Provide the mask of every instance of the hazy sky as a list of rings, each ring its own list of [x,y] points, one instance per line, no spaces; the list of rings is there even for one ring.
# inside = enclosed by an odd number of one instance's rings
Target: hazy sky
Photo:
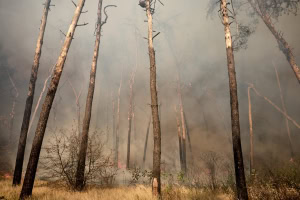
[[[175,82],[176,74],[175,57],[178,61],[183,84],[184,104],[191,134],[193,149],[197,154],[209,150],[231,154],[231,148],[227,140],[228,133],[230,136],[230,114],[228,81],[223,27],[216,12],[207,18],[208,0],[202,1],[163,0],[165,6],[158,4],[154,18],[154,30],[162,33],[153,41],[156,54],[159,100],[161,104],[163,159],[169,161],[171,156],[178,156],[176,122],[174,107],[178,102]],[[149,65],[147,42],[144,38],[148,35],[145,11],[138,4],[138,0],[104,0],[104,5],[114,4],[119,7],[108,9],[108,22],[103,28],[101,42],[92,119],[92,128],[97,127],[104,131],[108,122],[111,135],[112,97],[116,98],[121,75],[123,71],[123,85],[121,93],[121,155],[125,161],[129,88],[129,78],[136,62],[136,48],[138,49],[136,81],[134,87],[136,126],[136,137],[132,158],[137,161],[141,160],[147,122],[150,114]],[[9,116],[14,93],[7,75],[7,70],[14,80],[19,92],[16,108],[16,118],[13,129],[15,137],[19,136],[30,74],[43,7],[43,1],[29,0],[25,1],[11,0],[0,0],[0,72],[1,116]],[[273,64],[278,68],[287,110],[290,116],[300,123],[300,100],[299,85],[287,61],[279,49],[274,37],[260,20],[254,33],[249,39],[247,49],[235,53],[236,69],[237,75],[241,125],[244,154],[248,156],[248,118],[247,83],[254,83],[258,90],[277,104],[281,105]],[[80,17],[80,23],[87,22],[87,26],[77,27],[54,103],[55,109],[51,111],[48,127],[69,128],[73,125],[76,117],[76,108],[72,89],[67,81],[67,76],[78,92],[82,89],[81,102],[81,116],[83,117],[93,50],[97,5],[98,0],[87,0],[84,9],[89,11]],[[288,154],[284,117],[262,99],[252,94],[255,143],[257,144],[257,152],[272,154],[281,153],[283,159]],[[51,0],[54,5],[49,12],[35,96],[34,107],[50,68],[56,63],[64,38],[61,32],[66,32],[75,9],[70,0]],[[283,15],[274,26],[284,33],[284,37],[292,47],[297,63],[300,64],[300,16]],[[294,125],[290,124],[295,147],[300,145],[299,131]],[[251,21],[241,12],[240,19],[247,24]],[[148,155],[151,164],[152,139],[150,139]],[[7,134],[8,130],[1,128],[1,137]],[[28,138],[32,138],[35,131],[35,124]],[[45,141],[51,136],[47,131]],[[39,116],[39,112],[34,121],[36,122]],[[300,150],[295,148],[298,154]]]

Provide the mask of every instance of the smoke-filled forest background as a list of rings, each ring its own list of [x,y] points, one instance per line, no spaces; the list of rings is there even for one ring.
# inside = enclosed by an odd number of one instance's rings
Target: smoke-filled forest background
[[[181,78],[183,102],[192,144],[194,162],[201,162],[201,154],[208,151],[213,151],[231,160],[232,155],[229,94],[223,26],[216,11],[207,15],[209,0],[202,1],[192,0],[187,1],[173,0],[165,0],[165,6],[157,7],[154,17],[154,30],[161,33],[155,39],[158,87],[162,136],[162,160],[169,169],[180,170],[178,151],[176,117],[174,106],[179,104],[176,87],[176,70],[178,65]],[[131,155],[131,162],[137,165],[142,164],[144,143],[148,120],[150,115],[149,64],[147,44],[147,26],[145,13],[136,0],[126,1],[110,0],[103,4],[115,4],[119,7],[108,10],[108,23],[103,27],[90,132],[97,130],[103,133],[103,140],[108,136],[107,151],[112,148],[112,100],[116,103],[121,76],[123,81],[120,98],[120,161],[125,165],[126,157],[130,80],[131,75],[137,63],[134,88],[134,113],[135,119]],[[30,0],[26,1],[12,0],[8,1],[0,0],[0,95],[0,114],[1,118],[0,137],[0,146],[11,137],[18,141],[33,58],[43,6],[41,1]],[[280,52],[277,42],[260,19],[251,18],[241,11],[238,19],[245,24],[254,23],[255,31],[249,38],[246,49],[242,49],[235,53],[242,140],[245,167],[249,170],[249,133],[247,83],[253,83],[257,90],[281,107],[280,96],[274,66],[278,69],[284,99],[288,113],[295,121],[300,122],[300,94],[299,85],[284,55]],[[97,0],[88,0],[83,10],[89,10],[79,18],[81,23],[90,23],[86,26],[77,28],[50,115],[45,136],[44,145],[53,137],[51,130],[58,129],[72,129],[77,127],[76,100],[72,89],[82,93],[79,100],[81,111],[81,119],[83,119],[93,49]],[[251,91],[253,119],[253,126],[256,160],[267,165],[273,165],[290,159],[289,143],[286,131],[284,116],[276,110],[262,98]],[[33,107],[34,109],[42,90],[44,82],[55,63],[74,11],[74,7],[71,1],[55,1],[48,17]],[[300,17],[291,14],[280,16],[275,25],[282,33],[292,47],[296,62],[300,64]],[[299,155],[300,136],[299,129],[290,123],[291,135],[295,153]],[[39,110],[28,136],[25,160],[26,165],[40,110]],[[151,169],[152,159],[153,137],[150,130],[146,164]],[[15,153],[0,155],[1,162],[5,161],[12,171],[15,159]],[[17,93],[14,88],[12,80],[18,92],[15,107],[15,118],[11,131],[8,125],[14,99]],[[251,12],[250,6],[245,6],[245,10]]]

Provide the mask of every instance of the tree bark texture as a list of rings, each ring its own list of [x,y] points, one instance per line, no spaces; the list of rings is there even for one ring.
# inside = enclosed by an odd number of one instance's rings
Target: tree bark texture
[[[20,196],[20,199],[24,199],[29,196],[31,196],[35,178],[38,162],[43,140],[50,112],[53,102],[55,96],[66,59],[68,51],[70,47],[75,31],[75,30],[85,2],[85,0],[80,0],[77,6],[70,26],[68,31],[59,57],[55,67],[53,76],[46,96],[43,104],[35,135],[33,142],[29,160]]]
[[[243,200],[247,200],[248,196],[245,177],[242,150],[240,134],[240,130],[239,113],[238,104],[237,85],[235,67],[234,58],[232,44],[232,36],[231,38],[229,19],[226,0],[221,0],[220,4],[223,21],[224,26],[225,38],[227,61],[229,80],[230,95],[231,113],[232,135],[233,150],[236,180],[237,194],[238,199]]]
[[[75,189],[80,191],[84,188],[85,184],[85,176],[84,178],[85,169],[86,155],[88,143],[88,136],[91,117],[92,110],[92,106],[94,94],[95,85],[97,68],[97,64],[99,52],[101,33],[101,28],[102,1],[104,0],[99,0],[97,14],[96,37],[93,56],[92,64],[90,74],[90,78],[88,91],[85,110],[85,115],[84,115],[80,147],[78,161],[77,169],[76,174],[76,178]]]
[[[156,72],[155,53],[153,45],[152,13],[151,12],[150,0],[146,0],[146,11],[148,19],[148,46],[150,65],[150,83],[151,105],[152,114],[153,130],[154,141],[153,158],[153,169],[152,192],[154,196],[159,197],[161,196],[161,180],[160,176],[161,170],[160,164],[161,166],[161,130],[159,118],[158,107],[158,101],[156,85]]]
[[[13,180],[13,185],[18,185],[21,183],[23,164],[26,144],[27,136],[29,125],[32,107],[34,95],[35,87],[38,71],[43,41],[46,25],[48,13],[51,1],[52,0],[46,0],[45,4],[41,23],[40,28],[40,30],[37,42],[34,59],[34,62],[32,66],[31,75],[29,85],[29,90],[27,96],[22,124],[21,129],[19,141],[17,154],[14,173]]]

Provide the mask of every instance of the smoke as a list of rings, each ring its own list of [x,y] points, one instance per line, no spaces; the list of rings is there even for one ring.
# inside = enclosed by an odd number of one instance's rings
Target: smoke
[[[178,148],[176,122],[174,107],[178,102],[176,90],[176,63],[180,69],[183,88],[183,101],[192,140],[192,144],[195,161],[199,158],[200,153],[211,150],[219,153],[231,155],[232,151],[228,140],[231,136],[229,93],[223,27],[216,12],[211,20],[206,17],[208,1],[189,0],[189,2],[176,0],[169,1],[164,0],[165,6],[158,5],[154,17],[154,30],[162,33],[153,40],[157,58],[158,97],[161,104],[162,142],[162,159],[168,163],[175,163],[178,169]],[[123,85],[121,93],[120,154],[123,163],[125,163],[127,138],[129,97],[129,79],[136,62],[135,49],[138,48],[137,69],[134,88],[134,96],[136,132],[132,144],[132,162],[140,164],[143,157],[142,153],[150,111],[149,64],[147,42],[144,38],[147,34],[147,26],[145,13],[136,0],[126,1],[104,1],[104,5],[115,4],[119,7],[108,9],[108,22],[104,25],[102,34],[91,125],[92,129],[98,128],[110,135],[109,146],[111,142],[112,128],[112,98],[116,100],[121,74],[123,69]],[[18,140],[23,114],[29,79],[43,6],[43,1],[37,2],[33,0],[25,1],[10,0],[0,2],[0,22],[1,26],[0,39],[0,94],[1,116],[9,117],[13,96],[6,70],[10,73],[20,93],[17,103],[13,133],[14,138]],[[280,97],[272,62],[277,65],[288,114],[300,123],[299,85],[291,69],[284,56],[280,51],[274,38],[260,20],[256,30],[249,40],[247,49],[235,53],[236,69],[238,80],[238,88],[242,143],[246,164],[248,159],[249,145],[247,87],[247,83],[253,83],[259,91],[280,106]],[[76,119],[76,104],[72,89],[67,82],[68,77],[78,93],[82,88],[80,101],[81,109],[81,119],[83,119],[94,41],[94,33],[96,18],[97,0],[88,0],[84,8],[87,12],[80,17],[80,23],[89,22],[87,26],[77,27],[50,116],[47,129],[62,128],[72,128]],[[267,160],[271,151],[278,159],[289,160],[288,140],[285,128],[284,117],[261,98],[252,93],[252,97],[255,155]],[[60,51],[65,36],[61,32],[66,33],[74,11],[74,5],[69,1],[53,0],[47,24],[34,102],[35,106],[50,68],[54,66]],[[300,63],[300,30],[298,25],[300,17],[283,15],[276,24],[276,28],[283,32],[285,38],[293,48],[297,63]],[[152,159],[153,137],[150,131],[147,155],[147,166],[151,167]],[[299,146],[300,137],[298,129],[290,124],[294,147]],[[26,154],[28,155],[39,115],[39,110],[29,136]],[[4,141],[10,130],[1,125],[0,141]],[[46,133],[45,144],[51,135]],[[299,149],[295,149],[298,156],[300,152]],[[243,20],[248,19],[243,15]],[[107,123],[109,128],[107,133]]]

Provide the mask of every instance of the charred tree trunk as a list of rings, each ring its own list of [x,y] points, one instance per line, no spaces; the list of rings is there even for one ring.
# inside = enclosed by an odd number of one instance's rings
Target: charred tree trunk
[[[252,7],[255,11],[260,17],[268,28],[275,38],[278,44],[281,51],[282,51],[290,65],[300,85],[300,69],[298,65],[296,64],[296,60],[293,54],[292,48],[290,46],[280,33],[281,32],[277,31],[272,21],[270,16],[269,16],[261,9],[259,1],[253,2],[253,0],[248,0]]]
[[[226,51],[227,55],[227,60],[229,80],[230,95],[231,113],[232,135],[233,150],[234,156],[234,160],[236,180],[237,193],[238,199],[243,200],[247,200],[248,198],[246,183],[244,169],[242,149],[241,145],[240,130],[239,113],[238,104],[237,85],[234,58],[232,44],[232,40],[230,30],[230,25],[229,20],[226,0],[221,0],[220,5],[223,20],[225,36]]]
[[[155,53],[153,45],[153,40],[152,19],[152,15],[151,11],[150,0],[146,0],[146,11],[148,19],[148,46],[150,65],[150,83],[151,105],[152,114],[153,128],[154,144],[153,157],[153,175],[152,188],[152,192],[154,196],[159,197],[161,196],[161,181],[160,177],[161,169],[160,165],[161,163],[161,131],[159,118],[158,107],[158,101],[156,85],[156,72]]]
[[[293,161],[294,157],[294,152],[292,142],[290,130],[289,125],[288,119],[285,116],[285,121],[287,132],[289,144],[291,157],[290,160],[291,161]],[[282,92],[281,85],[279,77],[278,72],[274,63],[273,64],[275,70],[277,82],[280,94],[281,101],[282,105],[283,112],[286,114],[287,112],[283,97]]]
[[[88,143],[88,136],[91,117],[93,99],[96,79],[97,64],[99,52],[100,42],[102,23],[101,24],[102,6],[102,1],[104,0],[99,0],[97,14],[96,37],[93,56],[92,64],[90,74],[90,79],[87,97],[86,104],[85,113],[83,121],[83,126],[82,130],[80,148],[78,158],[78,162],[76,174],[76,178],[75,189],[80,191],[84,188],[85,184],[85,179],[84,175],[85,171],[85,167],[86,155]]]
[[[51,0],[46,0],[42,19],[40,27],[40,31],[39,35],[35,52],[34,61],[31,72],[31,76],[30,78],[28,95],[26,101],[24,114],[23,119],[20,136],[15,166],[13,181],[13,186],[18,185],[20,184],[22,176],[23,163],[25,151],[27,136],[29,125],[32,107],[34,95],[35,87],[39,65],[40,58],[41,56],[41,52],[43,41],[46,25],[48,13],[50,5]]]
[[[29,196],[31,196],[34,182],[38,163],[40,153],[45,132],[47,123],[52,105],[59,82],[63,69],[67,55],[69,49],[75,32],[75,30],[85,2],[85,0],[80,0],[77,6],[70,26],[65,39],[60,55],[56,64],[52,80],[51,81],[41,112],[33,142],[29,160],[20,196],[20,199],[24,199]]]
[[[176,105],[175,107],[176,119],[177,127],[178,137],[179,151],[180,167],[181,171],[184,171],[184,166],[182,156],[183,156],[182,153],[182,136],[181,127],[180,120],[178,116],[178,113]]]
[[[255,174],[254,163],[254,157],[253,140],[253,129],[252,114],[252,110],[251,97],[250,93],[251,87],[248,87],[248,108],[249,122],[249,126],[250,142],[250,176],[253,176]]]
[[[148,123],[146,133],[144,148],[143,161],[143,167],[145,166],[146,156],[147,148],[148,140],[150,129],[150,127],[152,115],[150,114],[149,122]]]

